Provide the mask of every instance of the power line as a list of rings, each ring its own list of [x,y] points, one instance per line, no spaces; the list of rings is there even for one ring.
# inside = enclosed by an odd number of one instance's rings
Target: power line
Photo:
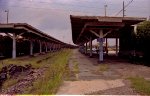
[[[108,5],[104,5],[105,11],[105,18],[107,14],[107,8],[106,10],[107,6]]]
[[[120,10],[115,16],[119,15],[122,11],[125,11],[125,8],[129,6],[133,1],[134,0],[132,0],[126,5],[124,5],[123,9]],[[124,2],[124,1],[123,0],[123,2]]]
[[[125,17],[125,9],[124,6],[125,8],[124,2],[123,0],[123,17]]]

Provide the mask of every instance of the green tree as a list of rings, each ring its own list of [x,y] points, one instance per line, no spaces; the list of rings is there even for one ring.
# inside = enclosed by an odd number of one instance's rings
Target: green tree
[[[138,23],[136,38],[138,39],[136,40],[137,46],[136,47],[140,48],[140,50],[144,52],[144,56],[145,60],[150,62],[150,21],[145,21],[143,22],[139,24]]]
[[[145,21],[141,23],[140,23],[137,28],[137,36],[140,38],[144,38],[142,39],[146,38],[149,38],[150,36],[150,21]]]

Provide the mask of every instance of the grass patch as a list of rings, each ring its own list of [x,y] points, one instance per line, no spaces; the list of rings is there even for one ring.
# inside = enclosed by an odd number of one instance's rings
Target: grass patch
[[[56,54],[57,53],[48,53],[46,54],[41,56],[41,55],[33,57],[32,58],[28,56],[24,57],[18,57],[15,59],[8,59],[0,61],[0,71],[2,67],[12,64],[16,65],[20,65],[23,66],[27,64],[31,64],[33,68],[39,68],[43,66],[41,61],[40,64],[36,63],[40,61],[47,60],[44,58],[49,58]]]
[[[34,83],[32,88],[29,89],[31,90],[26,91],[26,94],[37,94],[41,95],[44,94],[46,95],[51,94],[55,94],[57,91],[59,87],[63,81],[63,78],[66,70],[65,69],[67,68],[65,68],[68,62],[68,60],[70,56],[71,50],[64,50],[62,51],[56,53],[58,54],[55,54],[52,58],[45,61],[42,63],[46,66],[45,67],[49,68],[46,71],[44,76],[35,82]]]
[[[148,81],[143,78],[139,77],[129,77],[131,78],[127,78],[131,81],[131,86],[138,92],[142,94],[149,95],[150,95],[150,81]]]
[[[16,59],[8,59],[1,61],[0,62],[0,68],[2,68],[2,67],[10,64],[19,65],[23,66],[27,64],[31,64],[33,68],[46,68],[46,71],[45,69],[44,74],[35,81],[34,80],[33,86],[30,86],[25,89],[23,94],[31,94],[40,95],[46,94],[44,95],[54,94],[58,91],[57,90],[63,81],[64,74],[66,75],[68,75],[64,73],[66,72],[66,67],[68,63],[68,60],[72,52],[72,50],[70,49],[65,49],[57,52],[49,53],[48,53],[44,55],[40,55],[35,57],[29,58],[31,57],[20,57]],[[6,89],[11,86],[17,83],[18,80],[20,80],[20,77],[16,77],[19,79],[9,79],[5,81],[2,87],[2,89]]]
[[[7,59],[0,61],[0,71],[2,67],[7,66],[11,64],[17,65],[18,67],[18,65],[25,66],[27,64],[31,64],[32,66],[32,68],[41,68],[45,66],[42,62],[39,64],[37,64],[37,61],[42,60],[44,60],[44,58],[52,57],[52,56],[56,54],[57,53],[50,53],[40,56],[32,57],[32,58],[25,56],[27,57],[19,57],[15,59]],[[6,89],[17,83],[18,81],[19,80],[23,78],[21,75],[14,79],[15,78],[9,78],[9,75],[6,76],[8,76],[7,80],[3,83],[2,88],[3,89],[5,90]],[[22,74],[21,72],[20,74]]]

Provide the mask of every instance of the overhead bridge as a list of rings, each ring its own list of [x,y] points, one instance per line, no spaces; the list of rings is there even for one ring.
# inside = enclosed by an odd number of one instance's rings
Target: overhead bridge
[[[62,48],[74,48],[75,46],[68,44],[56,39],[49,35],[48,35],[37,29],[28,24],[24,23],[9,23],[7,24],[0,24],[0,33],[3,33],[10,37],[12,40],[12,58],[16,58],[17,49],[16,46],[17,42],[21,40],[24,41],[28,41],[30,43],[28,47],[29,51],[29,54],[32,55],[34,54],[33,50],[38,50],[38,53],[46,52],[50,51],[54,51],[58,50]],[[22,45],[24,46],[20,46],[20,48],[22,48],[27,47],[27,46]],[[35,46],[36,45],[38,46]]]
[[[132,17],[113,17],[95,16],[75,16],[71,15],[70,17],[71,21],[72,32],[72,36],[74,44],[80,45],[81,46],[85,46],[85,53],[87,53],[87,44],[89,41],[90,53],[89,55],[92,56],[92,40],[97,39],[97,40],[99,43],[99,62],[102,62],[103,60],[103,43],[105,38],[106,44],[106,48],[107,46],[107,38],[115,38],[116,40],[116,54],[118,54],[118,45],[120,54],[121,52],[125,53],[125,51],[128,51],[132,49],[131,39],[131,35],[134,29],[136,29],[136,24],[142,22],[146,20],[146,18]],[[119,46],[118,43],[118,38],[119,40]]]

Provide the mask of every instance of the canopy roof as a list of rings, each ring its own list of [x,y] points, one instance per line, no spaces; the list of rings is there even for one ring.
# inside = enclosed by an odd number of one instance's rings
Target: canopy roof
[[[89,37],[93,37],[91,38],[94,39],[99,38],[96,36],[91,32],[90,32],[91,30],[97,33],[98,35],[100,30],[103,30],[104,34],[108,32],[109,32],[111,33],[106,36],[108,38],[117,38],[119,37],[119,33],[118,35],[117,31],[125,26],[129,26],[134,25],[138,23],[146,20],[146,18],[130,17],[112,17],[96,16],[75,16],[71,15],[70,17],[71,21],[72,33],[73,42],[76,44],[82,44],[89,41]]]
[[[23,37],[30,39],[38,39],[52,42],[53,43],[64,44],[68,45],[67,44],[50,36],[51,35],[48,35],[37,29],[26,23],[9,23],[7,24],[0,24],[0,33],[15,33],[17,35],[22,34]]]

